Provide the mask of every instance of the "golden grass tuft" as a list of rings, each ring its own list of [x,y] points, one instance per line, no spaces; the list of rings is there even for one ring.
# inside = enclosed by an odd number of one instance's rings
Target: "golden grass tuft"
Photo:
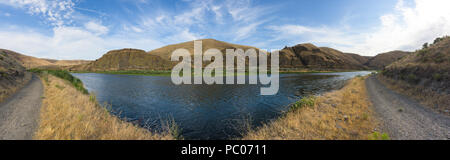
[[[371,138],[375,130],[379,125],[378,121],[375,117],[367,96],[364,77],[358,77],[349,81],[347,85],[343,89],[325,94],[325,95],[314,98],[309,97],[300,103],[302,107],[290,111],[280,118],[255,130],[250,130],[243,139],[246,140],[351,140],[366,140]],[[308,102],[314,99],[314,103]],[[304,105],[312,105],[306,107]]]
[[[34,139],[43,140],[170,140],[174,139],[169,128],[161,133],[153,133],[143,128],[138,127],[128,122],[123,121],[112,115],[103,107],[98,104],[91,96],[83,94],[77,90],[72,86],[68,82],[50,75],[48,75],[48,83],[44,82],[45,96],[43,100],[43,105],[41,109],[40,122],[39,127],[34,135]]]

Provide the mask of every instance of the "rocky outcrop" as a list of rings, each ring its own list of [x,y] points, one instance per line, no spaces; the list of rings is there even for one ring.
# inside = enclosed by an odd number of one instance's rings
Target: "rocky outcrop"
[[[79,71],[108,71],[131,70],[169,70],[175,65],[174,62],[169,61],[162,58],[158,56],[149,54],[142,50],[134,49],[123,49],[117,50],[110,51],[104,55],[100,58],[90,63],[84,65],[80,65],[70,68],[70,70]]]
[[[306,43],[308,44],[301,44],[291,47],[286,47],[280,51],[280,68],[298,68],[321,69],[338,69],[359,70],[368,69],[359,60],[365,57],[348,54],[342,52],[331,48],[321,47],[322,48],[317,47],[312,44]]]

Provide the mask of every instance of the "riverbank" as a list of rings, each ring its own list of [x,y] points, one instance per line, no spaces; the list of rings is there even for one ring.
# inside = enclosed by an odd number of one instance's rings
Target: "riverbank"
[[[162,131],[156,131],[152,132],[146,129],[137,126],[131,123],[123,121],[115,116],[111,115],[107,109],[96,101],[95,96],[82,93],[79,89],[75,88],[70,82],[45,73],[40,75],[44,85],[44,94],[40,117],[40,121],[38,129],[33,138],[41,140],[168,140],[175,139],[173,129],[169,123],[163,127]]]
[[[70,71],[73,73],[92,73],[107,74],[126,75],[133,75],[152,76],[171,76],[171,71],[169,70],[165,71],[163,70],[159,71],[139,70],[135,70],[133,71]],[[329,73],[348,72],[355,72],[355,70],[315,70],[304,69],[300,70],[285,70],[287,71],[280,70],[279,74],[299,74],[318,73]],[[245,75],[249,75],[249,71],[245,72]],[[192,75],[194,75],[194,71],[191,71]],[[269,69],[268,74],[270,74],[270,70]],[[222,73],[226,75],[226,72]]]
[[[356,77],[348,82],[346,86],[340,90],[330,92],[318,97],[308,97],[301,100],[296,103],[291,105],[291,110],[282,117],[260,127],[256,129],[249,129],[242,139],[245,140],[356,140],[379,139],[389,139],[388,134],[381,134],[379,129],[380,124],[375,115],[368,98],[365,83],[366,77]]]

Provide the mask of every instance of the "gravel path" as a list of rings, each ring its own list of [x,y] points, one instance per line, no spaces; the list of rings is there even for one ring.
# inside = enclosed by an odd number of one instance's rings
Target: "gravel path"
[[[405,96],[398,94],[387,88],[373,76],[370,76],[366,81],[366,85],[369,97],[377,113],[381,119],[383,124],[382,125],[383,130],[388,132],[391,139],[398,140],[450,140],[450,117],[436,113]]]
[[[12,96],[0,104],[0,140],[31,140],[34,132],[38,125],[39,115],[42,101],[43,91],[43,86],[40,80],[37,76],[33,75],[33,76],[29,83],[16,93]]]

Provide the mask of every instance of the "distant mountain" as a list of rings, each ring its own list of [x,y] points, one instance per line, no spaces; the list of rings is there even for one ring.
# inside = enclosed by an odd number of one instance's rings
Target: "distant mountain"
[[[203,53],[209,49],[213,48],[216,49],[220,50],[223,54],[226,54],[226,49],[242,49],[245,51],[249,49],[256,49],[257,52],[259,52],[259,49],[254,47],[242,45],[233,44],[213,39],[203,39],[198,41],[202,41]],[[190,53],[192,56],[194,53],[194,41],[190,41],[188,42],[180,43],[178,44],[170,45],[157,49],[153,50],[149,52],[148,53],[152,55],[156,55],[162,57],[163,59],[170,60],[171,55],[174,50],[181,48],[187,49]]]
[[[308,44],[301,44],[291,47],[286,47],[280,51],[280,68],[293,69],[335,70],[360,70],[375,69],[379,67],[387,65],[398,59],[397,57],[401,57],[403,54],[398,51],[392,53],[388,53],[374,57],[361,56],[357,54],[349,53],[344,53],[335,49],[324,47],[317,47],[312,44],[306,43]],[[188,50],[192,56],[194,53],[194,41],[181,43],[167,46],[147,52],[136,49],[126,49],[110,51],[99,59],[87,64],[82,64],[75,67],[70,67],[71,70],[98,71],[136,70],[169,70],[177,63],[169,61],[173,51],[183,48]],[[233,44],[212,39],[202,39],[203,52],[209,49],[214,48],[219,50],[224,54],[226,54],[226,49],[241,49],[245,50],[252,49],[259,51],[258,48],[249,46]],[[204,61],[203,66],[206,66],[208,63]]]
[[[142,50],[134,49],[127,49],[117,50],[111,51],[104,55],[99,59],[88,64],[79,65],[74,67],[71,67],[70,70],[85,71],[107,71],[130,70],[169,70],[173,68],[178,62],[173,62],[169,60],[174,50],[183,48],[188,50],[192,56],[194,53],[194,41],[190,41],[186,42],[167,46],[147,52]],[[239,48],[245,50],[252,48],[259,52],[257,48],[248,46],[240,45],[233,44],[212,39],[203,39],[202,42],[203,52],[209,49],[214,48],[220,50],[224,54],[226,53],[226,49],[237,49]],[[203,65],[206,66],[207,62],[204,62]]]
[[[436,39],[434,43],[429,46],[424,44],[424,48],[406,56],[390,65],[383,71],[383,75],[390,77],[390,78],[404,80],[412,84],[419,84],[434,89],[434,90],[448,94],[450,93],[450,36],[445,37]]]
[[[366,63],[362,63],[364,64],[370,68],[380,70],[384,69],[385,67],[402,58],[410,54],[411,54],[411,52],[397,51],[392,51],[390,52],[379,54],[378,55],[374,57],[369,59]]]
[[[362,56],[357,54],[351,53],[343,53],[351,57],[359,63],[361,64],[365,64],[372,58],[374,57],[366,56]]]
[[[27,73],[25,67],[24,67],[13,57],[8,52],[4,50],[0,50],[0,102],[7,97],[16,91],[17,89],[31,78],[31,74]]]
[[[6,53],[15,59],[23,66],[28,69],[35,68],[53,68],[57,69],[63,67],[75,65],[77,65],[89,63],[89,61],[81,60],[58,60],[48,59],[38,58],[21,54],[13,51],[2,49],[0,49],[0,51]]]
[[[297,68],[320,69],[341,69],[356,70],[360,70],[369,69],[361,62],[366,62],[368,58],[354,54],[343,53],[343,52],[331,48],[323,47],[317,47],[309,43],[305,44],[301,44],[291,47],[286,47],[280,51],[280,68]]]
[[[122,49],[120,50],[116,50],[110,51],[104,55],[99,59],[89,63],[76,66],[70,68],[71,70],[84,71],[109,71],[130,70],[169,70],[176,64],[159,56],[149,54],[142,50],[134,49]]]

